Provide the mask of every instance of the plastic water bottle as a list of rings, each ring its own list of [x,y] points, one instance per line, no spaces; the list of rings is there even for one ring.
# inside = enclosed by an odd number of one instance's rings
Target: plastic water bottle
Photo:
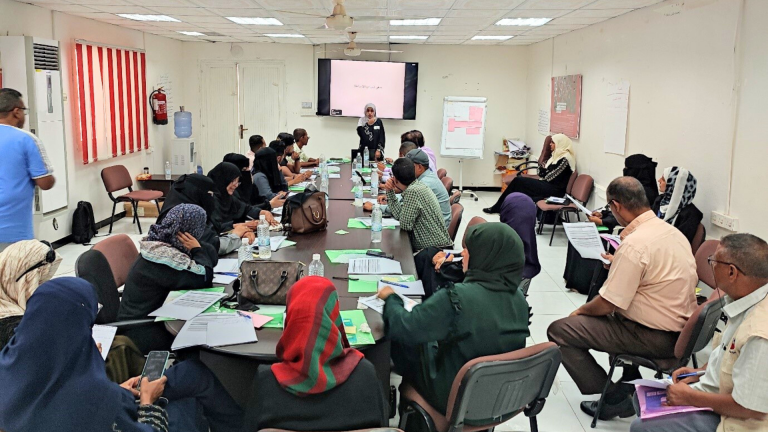
[[[360,153],[359,152],[355,159],[355,169],[357,170],[361,170],[362,168],[362,157]]]
[[[365,149],[363,153],[363,168],[369,168],[370,166],[370,153],[368,149]]]
[[[171,169],[171,165],[169,161],[166,161],[165,164],[165,180],[171,180],[172,176],[171,173],[172,173]]]
[[[382,231],[383,227],[382,222],[382,212],[379,204],[375,203],[373,209],[372,214],[371,237],[371,243],[380,243],[382,239]]]
[[[253,259],[251,247],[250,247],[248,238],[242,238],[242,243],[238,251],[238,269],[240,269],[244,261],[252,260]]]
[[[190,112],[184,111],[184,106],[180,106],[180,111],[174,113],[174,133],[177,138],[187,138],[191,137],[192,133],[192,113]]]
[[[376,199],[378,195],[379,183],[378,173],[378,169],[374,167],[375,168],[372,168],[370,183],[371,181],[371,197],[375,199]]]
[[[308,271],[310,276],[317,276],[324,277],[324,267],[320,259],[320,254],[313,254],[313,261],[310,263]]]
[[[354,206],[361,207],[363,204],[363,185],[361,180],[359,176],[355,175],[355,180],[354,184],[355,189],[354,198],[355,196],[354,202]]]
[[[271,259],[271,246],[269,230],[269,225],[266,220],[264,215],[260,215],[259,224],[257,228],[258,240],[258,244],[259,258],[264,259]]]
[[[325,201],[326,211],[328,210],[329,204],[329,198],[328,194],[329,190],[329,182],[327,176],[322,176],[321,179],[320,183],[319,190],[325,194]]]

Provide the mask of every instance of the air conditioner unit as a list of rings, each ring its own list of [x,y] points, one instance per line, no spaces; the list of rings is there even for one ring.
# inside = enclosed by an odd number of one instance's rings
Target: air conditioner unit
[[[49,160],[53,167],[56,183],[52,189],[45,191],[36,188],[34,214],[43,215],[68,207],[68,196],[65,131],[64,127],[63,104],[59,45],[58,41],[26,36],[2,36],[0,40],[0,66],[2,70],[2,87],[15,89],[21,93],[28,109],[28,115],[24,129],[36,135],[43,143]],[[38,224],[43,221],[36,217]]]

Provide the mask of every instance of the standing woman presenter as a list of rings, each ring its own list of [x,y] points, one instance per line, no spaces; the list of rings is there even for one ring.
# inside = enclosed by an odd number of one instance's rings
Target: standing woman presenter
[[[365,106],[364,115],[358,122],[357,131],[360,138],[359,151],[361,152],[367,149],[370,153],[370,161],[375,160],[375,154],[378,149],[383,156],[386,140],[384,127],[381,119],[377,118],[376,113],[376,108],[374,104],[370,103]]]

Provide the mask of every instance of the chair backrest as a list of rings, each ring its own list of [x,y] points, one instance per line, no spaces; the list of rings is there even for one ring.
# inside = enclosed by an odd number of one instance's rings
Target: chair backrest
[[[706,230],[703,224],[700,223],[697,228],[697,230],[691,242],[692,252],[695,256],[698,250],[705,240],[706,238]]]
[[[458,203],[459,203],[461,196],[461,192],[457,190],[450,196],[449,200],[449,204],[452,205]]]
[[[460,225],[464,209],[462,205],[457,203],[451,206],[451,216],[452,218],[448,228],[448,233],[452,241],[455,241],[456,234]]]
[[[705,303],[698,306],[686,323],[678,338],[675,347],[675,357],[682,360],[686,361],[695,353],[701,350],[707,346],[712,338],[719,321],[722,314],[722,307],[726,304],[722,294],[718,289]]]
[[[451,195],[453,187],[453,182],[452,178],[446,176],[441,179],[441,180],[447,191],[449,195]]]
[[[439,168],[441,169],[438,169],[436,175],[437,173],[438,178],[441,179],[447,176],[447,170],[443,168]]]
[[[553,342],[547,342],[500,355],[481,357],[470,361],[461,368],[454,380],[448,401],[446,416],[450,425],[450,430],[461,430],[465,428],[489,428],[508,420],[527,408],[545,399],[548,395],[561,362],[561,354],[559,349]]]
[[[579,175],[577,171],[574,170],[571,176],[570,176],[568,184],[567,183],[566,193],[572,195],[574,185],[576,180]]]
[[[100,251],[106,258],[110,265],[114,278],[117,287],[124,285],[130,270],[137,258],[139,253],[133,241],[127,234],[117,234],[109,237],[95,244],[92,249]]]
[[[96,323],[99,324],[109,323],[117,321],[117,316],[120,303],[119,296],[108,260],[100,251],[92,249],[80,255],[76,261],[75,268],[75,272],[76,276],[90,282],[96,290],[98,300],[102,307],[96,318]]]
[[[714,289],[715,285],[714,275],[710,266],[707,260],[709,256],[714,254],[719,244],[719,240],[707,240],[701,244],[695,254],[695,259],[697,270],[698,279],[710,287]]]
[[[385,427],[386,428],[381,428],[361,429],[348,432],[403,432],[402,430],[397,428]],[[296,432],[294,431],[286,430],[282,429],[266,428],[264,429],[259,429],[259,432]]]
[[[570,195],[582,203],[586,203],[589,199],[593,190],[594,182],[593,178],[589,175],[583,174],[577,177],[572,186]]]
[[[132,187],[133,181],[127,169],[122,165],[117,165],[105,168],[101,172],[102,181],[108,193],[112,193],[127,188]]]

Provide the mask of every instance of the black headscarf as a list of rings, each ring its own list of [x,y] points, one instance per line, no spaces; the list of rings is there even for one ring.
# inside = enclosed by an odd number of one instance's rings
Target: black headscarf
[[[207,217],[206,229],[204,235],[198,240],[210,244],[217,252],[220,246],[218,235],[221,231],[213,222],[213,217],[216,207],[215,195],[217,191],[215,183],[209,178],[203,175],[197,174],[185,174],[173,183],[163,204],[162,210],[157,219],[156,223],[161,224],[167,213],[175,207],[181,204],[193,204],[199,206],[204,209]]]
[[[222,162],[215,166],[207,175],[213,182],[216,188],[215,195],[215,209],[212,216],[212,222],[220,232],[233,222],[242,221],[245,217],[248,211],[248,206],[237,197],[228,193],[227,188],[232,181],[240,178],[241,172],[236,165],[228,162]]]
[[[283,189],[282,173],[281,173],[277,163],[277,154],[272,148],[265,148],[258,151],[255,155],[253,166],[253,173],[255,174],[260,172],[265,174],[268,180],[272,192],[277,193]],[[259,190],[259,195],[267,195],[261,192]]]
[[[650,158],[642,154],[637,154],[629,156],[625,160],[625,167],[623,172],[624,176],[629,176],[638,179],[643,186],[650,205],[653,205],[659,194],[656,179],[656,171],[657,163]]]
[[[248,204],[252,203],[253,183],[251,173],[247,170],[250,164],[250,162],[247,157],[236,153],[230,153],[225,156],[223,160],[225,162],[231,163],[238,167],[241,172],[240,184],[236,190],[236,193],[241,200]]]

